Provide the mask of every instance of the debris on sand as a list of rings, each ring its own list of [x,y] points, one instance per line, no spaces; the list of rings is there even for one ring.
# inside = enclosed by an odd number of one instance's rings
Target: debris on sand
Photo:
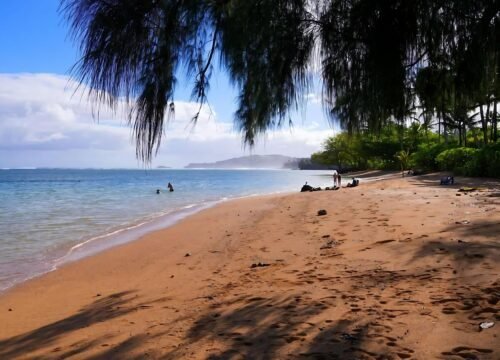
[[[251,266],[251,268],[264,267],[270,266],[270,264],[266,263],[259,262],[257,263],[253,263]]]
[[[473,192],[478,190],[478,188],[474,187],[463,187],[456,191],[461,192],[465,192],[465,193],[469,192]]]
[[[357,337],[347,333],[342,333],[341,336],[344,340],[352,343],[356,341],[357,339],[358,341]]]
[[[332,240],[329,240],[326,244],[320,247],[320,250],[327,249],[332,249],[335,244],[336,243]]]
[[[319,210],[318,209],[317,216],[322,216],[327,215],[327,211],[323,209]]]
[[[491,328],[494,326],[494,322],[483,322],[479,324],[480,331],[483,330]]]

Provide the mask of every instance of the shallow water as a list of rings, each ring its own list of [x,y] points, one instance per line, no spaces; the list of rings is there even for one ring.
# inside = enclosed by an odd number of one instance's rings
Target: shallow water
[[[257,170],[100,170],[35,169],[31,170],[0,170],[0,291],[31,277],[54,269],[62,263],[80,258],[117,244],[132,240],[149,231],[164,227],[192,213],[221,201],[238,197],[299,190],[306,181],[315,186],[329,185],[330,178],[323,176],[326,171]],[[176,190],[170,194],[165,187],[170,181]],[[161,194],[156,194],[156,189],[161,189]]]

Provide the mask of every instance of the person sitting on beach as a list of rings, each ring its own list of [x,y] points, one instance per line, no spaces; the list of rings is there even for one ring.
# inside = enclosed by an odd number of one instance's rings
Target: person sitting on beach
[[[346,188],[347,187],[355,187],[359,185],[359,180],[358,180],[353,177],[352,180],[352,182],[347,184]]]
[[[172,184],[169,182],[167,186],[167,187],[171,193],[172,192],[174,191]]]
[[[447,177],[442,177],[440,181],[440,185],[453,185],[454,183],[454,177],[452,176],[445,176]]]
[[[313,190],[313,187],[307,184],[307,182],[302,186],[301,191],[302,192],[308,192]]]

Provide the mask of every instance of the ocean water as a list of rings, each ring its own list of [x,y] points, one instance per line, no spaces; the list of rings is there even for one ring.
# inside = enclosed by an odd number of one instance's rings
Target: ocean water
[[[325,176],[325,171],[259,170],[90,170],[44,169],[23,170],[5,169],[0,171],[0,290],[6,289],[29,278],[55,269],[62,264],[84,257],[115,245],[136,239],[147,232],[168,226],[193,213],[227,199],[280,192],[297,191],[307,181],[314,186],[330,185],[330,178]],[[166,188],[168,181],[173,184],[175,191],[171,193]],[[155,193],[157,189],[161,189],[160,194]]]

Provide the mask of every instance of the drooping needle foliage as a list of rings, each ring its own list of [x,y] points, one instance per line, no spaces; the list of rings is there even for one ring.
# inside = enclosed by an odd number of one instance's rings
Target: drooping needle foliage
[[[494,134],[496,140],[496,103],[500,95],[499,61],[500,43],[500,0],[157,0],[62,0],[61,9],[70,23],[73,36],[81,43],[81,58],[74,68],[80,82],[88,84],[95,102],[113,107],[123,98],[131,105],[130,119],[137,142],[137,155],[148,162],[160,144],[165,119],[173,114],[176,77],[181,69],[186,71],[193,84],[193,99],[201,104],[206,102],[213,67],[217,59],[239,92],[235,119],[246,143],[252,145],[259,134],[287,122],[290,110],[298,106],[309,90],[312,78],[319,71],[323,86],[323,101],[326,113],[349,131],[378,130],[388,122],[405,123],[419,107],[424,122],[437,117],[444,130],[455,127],[466,131],[470,110],[487,105],[492,111],[482,118],[487,136],[488,122],[495,126]],[[195,121],[199,114],[193,114]]]

